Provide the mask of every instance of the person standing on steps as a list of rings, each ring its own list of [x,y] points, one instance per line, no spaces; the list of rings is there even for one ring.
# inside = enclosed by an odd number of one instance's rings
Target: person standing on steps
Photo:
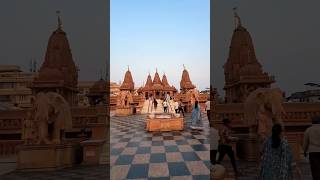
[[[154,106],[155,111],[157,109],[157,105],[158,103],[156,99],[154,98],[153,100]]]
[[[168,105],[167,101],[164,101],[163,104],[163,108],[165,113],[169,112],[168,111]]]

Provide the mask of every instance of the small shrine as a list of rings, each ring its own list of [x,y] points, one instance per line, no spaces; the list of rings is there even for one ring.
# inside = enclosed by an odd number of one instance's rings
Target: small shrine
[[[131,115],[136,113],[140,113],[141,110],[143,105],[144,99],[142,95],[139,95],[135,93],[134,83],[130,69],[129,70],[129,66],[128,69],[125,74],[125,76],[123,82],[120,87],[120,91],[118,95],[110,99],[110,103],[115,103],[115,108],[116,112],[115,112],[117,116],[126,116]]]
[[[204,110],[205,103],[208,99],[209,101],[209,95],[205,93],[201,93],[197,90],[195,85],[192,82],[190,78],[189,73],[185,67],[182,73],[182,77],[180,83],[180,93],[177,93],[174,99],[176,101],[180,101],[183,103],[185,112],[191,112],[192,110],[192,106],[196,100],[197,101],[198,101],[201,108],[201,110],[205,111]]]

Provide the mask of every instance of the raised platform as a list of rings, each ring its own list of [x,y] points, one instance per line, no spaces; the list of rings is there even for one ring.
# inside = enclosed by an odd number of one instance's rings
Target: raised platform
[[[149,131],[172,131],[177,130],[177,131],[185,129],[184,128],[184,119],[178,115],[166,113],[159,113],[155,114],[151,114],[147,117],[146,126],[146,130]]]
[[[117,107],[115,115],[118,116],[125,116],[132,115],[133,114],[132,109],[131,107],[120,107],[122,108],[118,107]]]
[[[74,147],[70,144],[65,144],[57,145],[51,144],[53,145],[24,145],[18,146],[18,151],[17,170],[28,171],[36,171],[55,170],[63,168],[70,167],[74,164],[76,160],[74,154]]]

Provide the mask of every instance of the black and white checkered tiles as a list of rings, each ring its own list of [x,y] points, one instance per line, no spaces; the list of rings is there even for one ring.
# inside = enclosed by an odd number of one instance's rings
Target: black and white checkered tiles
[[[188,128],[190,120],[190,116],[186,116],[186,127],[184,131],[160,132],[149,132],[145,131],[145,115],[135,115],[137,116],[123,117],[112,117],[111,124],[111,148],[110,153],[111,179],[210,179],[210,155],[209,151],[210,147],[207,137],[209,133],[208,128],[208,122],[206,118],[203,121],[206,128],[202,131],[195,131]]]

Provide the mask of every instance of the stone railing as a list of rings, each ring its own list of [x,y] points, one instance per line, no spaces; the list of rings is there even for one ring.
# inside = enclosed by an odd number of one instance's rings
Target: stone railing
[[[0,155],[14,153],[15,146],[20,144],[24,141],[21,140],[22,127],[23,121],[26,118],[28,110],[10,110],[8,111],[1,111],[0,120]],[[73,128],[76,129],[90,128],[94,124],[99,124],[104,123],[109,124],[107,121],[107,111],[106,107],[76,107],[71,109],[72,115],[72,120]]]
[[[0,134],[4,132],[5,131],[7,131],[14,132],[12,131],[21,132],[22,124],[23,120],[27,115],[28,110],[9,110],[7,111],[1,111],[0,114]]]
[[[301,159],[302,152],[302,148],[304,132],[311,124],[312,117],[316,115],[320,115],[320,103],[284,103],[284,108],[286,113],[282,115],[282,119],[284,123],[285,127],[285,136],[289,143],[292,149],[295,159],[297,160]],[[240,137],[244,135],[248,135],[249,129],[246,120],[244,119],[243,104],[219,104],[214,106],[213,112],[211,115],[211,121],[218,129],[222,124],[222,119],[227,118],[231,120],[231,125],[234,133]],[[245,146],[240,143],[239,147],[241,152],[246,152],[250,146]],[[246,147],[244,151],[243,151],[242,147]],[[242,141],[246,139],[242,139]]]
[[[23,144],[23,141],[21,140],[0,140],[0,156],[4,156],[16,154],[17,150],[16,152],[16,147],[19,145]]]
[[[104,120],[107,121],[107,111],[106,107],[75,107],[77,108],[72,108],[72,121],[73,128],[87,128],[88,126],[88,124],[97,123],[103,123],[105,122],[100,122]]]
[[[320,115],[320,103],[284,103],[284,108],[286,113],[282,115],[282,119],[286,125],[295,126],[304,125],[308,124],[309,126],[311,123],[311,118],[316,115]],[[229,118],[234,126],[242,126],[247,124],[247,123],[244,118],[244,110],[243,104],[237,103],[233,103],[235,104],[218,104],[214,106],[214,110],[212,115],[213,123],[217,124],[221,124],[222,119],[225,118]]]

